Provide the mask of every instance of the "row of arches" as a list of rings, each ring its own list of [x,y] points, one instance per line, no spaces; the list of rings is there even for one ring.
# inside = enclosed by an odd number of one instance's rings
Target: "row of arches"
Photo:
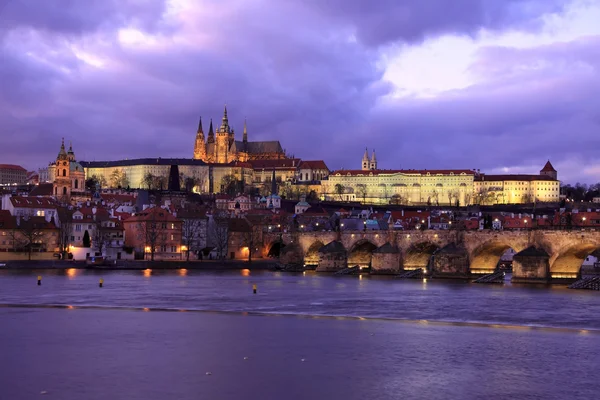
[[[467,251],[470,272],[474,274],[481,274],[490,273],[503,266],[510,265],[511,257],[528,247],[527,243],[521,244],[509,243],[501,241],[490,241],[479,246],[470,252]],[[574,278],[579,274],[583,264],[591,254],[600,254],[600,244],[586,242],[568,245],[554,254],[548,250],[551,278]],[[420,268],[426,269],[430,264],[434,255],[443,248],[443,244],[427,241],[413,244],[403,251],[400,251],[401,266],[402,270],[412,270]],[[379,247],[367,239],[361,239],[352,245],[347,251],[347,266],[371,267],[373,254]],[[319,260],[319,250],[327,244],[317,239],[303,251],[302,255],[305,267],[318,266]],[[281,251],[287,244],[278,241],[271,244],[268,251],[269,256],[275,258],[279,257]]]

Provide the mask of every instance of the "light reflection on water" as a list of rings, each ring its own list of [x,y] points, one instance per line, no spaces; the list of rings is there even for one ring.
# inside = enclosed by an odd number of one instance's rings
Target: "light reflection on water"
[[[365,275],[353,276],[335,276],[310,272],[299,274],[246,270],[223,272],[210,272],[187,269],[171,270],[146,270],[140,271],[72,270],[60,271],[0,271],[0,304],[56,304],[79,306],[130,307],[141,309],[173,309],[271,313],[378,318],[524,326],[553,327],[579,329],[600,329],[600,303],[597,292],[568,290],[563,287],[535,287],[524,285],[482,285],[434,280],[403,280]],[[35,279],[38,274],[43,276],[43,286],[35,286]],[[105,280],[103,289],[98,288],[98,277]],[[252,294],[252,285],[257,285],[257,294]]]

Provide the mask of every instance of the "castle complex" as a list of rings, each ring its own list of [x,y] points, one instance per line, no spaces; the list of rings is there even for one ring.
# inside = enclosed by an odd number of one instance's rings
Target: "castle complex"
[[[283,159],[287,158],[283,149],[279,141],[248,141],[248,135],[246,122],[244,122],[243,135],[242,140],[235,140],[235,133],[233,128],[229,124],[227,112],[227,108],[225,107],[221,125],[215,132],[213,129],[213,124],[211,119],[207,138],[205,138],[201,117],[196,136],[194,151],[194,159],[203,161],[209,163],[214,163],[225,164],[233,161],[266,160]]]
[[[354,201],[370,204],[391,204],[416,205],[420,204],[445,205],[495,204],[517,204],[535,202],[559,202],[560,184],[557,178],[557,172],[548,160],[539,175],[514,174],[510,175],[488,175],[475,170],[462,169],[450,170],[386,170],[378,169],[375,151],[369,156],[366,149],[361,162],[361,169],[351,170],[339,170],[331,172],[328,179],[322,182],[322,199],[337,201]]]

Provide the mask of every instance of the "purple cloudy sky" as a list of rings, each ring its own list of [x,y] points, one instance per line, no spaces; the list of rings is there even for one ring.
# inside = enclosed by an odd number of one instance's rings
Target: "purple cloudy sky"
[[[143,157],[191,157],[198,116],[202,116],[207,130],[210,117],[220,122],[223,104],[227,102],[231,123],[241,137],[243,121],[247,116],[250,140],[279,139],[288,152],[305,159],[324,159],[331,168],[358,168],[365,147],[375,148],[381,168],[479,168],[487,172],[535,173],[550,158],[564,181],[600,182],[600,0],[189,0],[0,0],[0,128],[3,140],[0,163],[20,163],[29,168],[41,167],[55,157],[62,136],[72,141],[79,160],[106,160]]]

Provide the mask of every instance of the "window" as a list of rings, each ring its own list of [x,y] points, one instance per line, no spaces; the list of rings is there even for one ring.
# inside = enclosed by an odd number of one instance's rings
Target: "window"
[[[171,241],[175,240],[174,237],[173,233],[172,235],[171,233]]]
[[[67,188],[65,187],[63,187],[63,195],[66,195],[67,193]]]
[[[173,229],[175,229],[175,225],[173,222],[171,225],[171,229],[175,230]]]
[[[66,175],[66,169],[63,169],[63,173],[62,176],[65,177]]]
[[[167,224],[165,223],[164,222],[161,226],[162,229],[166,229],[167,228]]]
[[[176,253],[177,251],[177,250],[176,246],[171,246],[171,251],[172,253]]]

